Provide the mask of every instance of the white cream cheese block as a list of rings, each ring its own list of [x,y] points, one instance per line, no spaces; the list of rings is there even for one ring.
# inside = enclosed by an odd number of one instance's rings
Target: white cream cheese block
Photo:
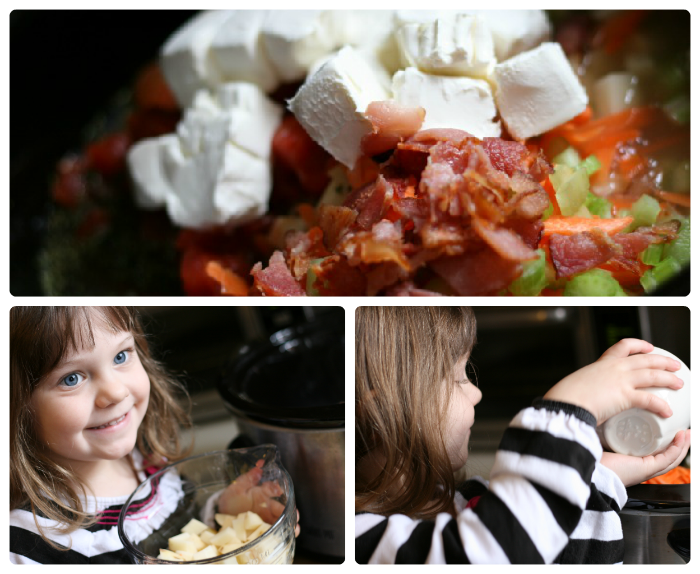
[[[491,71],[495,63],[494,46],[490,31],[483,18],[475,14],[449,13],[428,22],[411,22],[402,24],[396,31],[397,42],[402,61],[404,67],[415,67],[424,72],[447,75],[486,77]]]
[[[168,84],[182,108],[190,106],[197,91],[206,86],[213,86],[215,79],[207,76],[212,66],[209,61],[211,43],[220,27],[231,15],[231,11],[207,11],[197,15],[172,34],[163,46],[160,55],[160,67]]]
[[[585,90],[570,65],[559,43],[547,42],[534,49],[520,54],[496,66],[492,78],[496,86],[495,98],[500,115],[511,135],[516,138],[523,139],[539,135],[571,119],[584,111],[589,100]]]
[[[309,135],[336,159],[352,169],[361,153],[361,143],[363,136],[372,132],[372,125],[364,114],[370,102],[387,100],[389,95],[370,64],[352,47],[346,46],[330,58],[311,75],[306,80],[297,93],[289,102],[289,107]]]
[[[242,82],[221,85],[213,95],[204,89],[196,94],[192,107],[187,110],[177,129],[177,133],[141,142],[130,150],[128,162],[140,206],[153,208],[164,206],[173,222],[182,227],[198,228],[241,223],[267,212],[272,183],[269,158],[272,137],[281,120],[282,108],[268,99],[257,85]]]
[[[500,136],[501,132],[500,122],[496,119],[497,112],[490,86],[485,80],[463,77],[441,76],[423,73],[415,68],[408,68],[395,74],[393,80],[393,96],[399,103],[410,106],[418,106],[425,109],[426,115],[421,129],[444,128],[461,129],[480,139]]]

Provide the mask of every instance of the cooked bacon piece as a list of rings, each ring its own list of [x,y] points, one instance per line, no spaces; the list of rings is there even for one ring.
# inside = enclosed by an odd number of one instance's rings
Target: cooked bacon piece
[[[356,267],[350,266],[346,258],[337,254],[325,258],[319,262],[310,264],[310,270],[317,276],[312,286],[321,296],[361,296],[365,294],[367,281],[363,273]]]
[[[362,263],[367,264],[391,262],[408,271],[410,266],[402,251],[402,236],[399,222],[392,223],[386,219],[374,224],[371,231],[362,231],[346,235],[338,247],[338,251],[346,255],[350,264],[356,266]]]
[[[509,229],[502,227],[497,227],[491,223],[481,219],[472,219],[472,226],[477,233],[498,255],[504,259],[512,261],[523,261],[535,259],[537,257],[537,253],[525,243],[517,233]]]
[[[408,272],[396,264],[387,262],[375,266],[366,273],[367,282],[366,295],[371,296],[377,295],[381,291],[395,284],[408,278]]]
[[[441,224],[429,224],[422,227],[420,231],[421,242],[424,247],[429,248],[443,247],[447,245],[459,245],[469,240],[473,240],[475,236],[474,232],[467,227],[453,223],[445,223]]]
[[[557,273],[557,277],[567,277],[593,268],[609,260],[619,253],[621,249],[607,234],[596,227],[594,230],[571,235],[552,234],[550,241],[550,251],[553,263]]]
[[[330,251],[334,250],[338,242],[356,220],[358,214],[355,210],[348,207],[323,204],[318,208],[318,223],[324,234],[324,241],[326,246]]]
[[[364,136],[362,140],[362,150],[365,155],[376,155],[395,148],[398,143],[411,136],[419,130],[425,117],[425,110],[420,107],[405,106],[394,101],[376,101],[369,104],[365,114],[372,124],[373,128],[373,133]]]
[[[673,220],[650,227],[641,227],[630,233],[619,233],[612,236],[612,240],[623,250],[612,258],[609,264],[614,267],[618,267],[625,270],[638,279],[647,268],[639,259],[640,255],[649,245],[670,242],[676,238],[680,225],[679,221]]]
[[[390,189],[384,177],[380,175],[375,181],[362,188],[351,193],[344,202],[344,206],[356,210],[358,214],[356,221],[358,227],[364,230],[369,230],[377,221],[381,220],[384,214],[387,195],[390,199],[393,189]]]
[[[552,167],[542,154],[541,150],[532,151],[520,143],[499,138],[487,137],[482,142],[483,149],[489,157],[494,167],[510,176],[519,171],[530,175],[537,181],[541,181],[552,171]]]
[[[491,248],[486,247],[480,250],[455,257],[447,257],[438,259],[430,263],[430,267],[459,295],[466,296],[491,295],[506,287],[522,273],[521,263],[500,258]]]
[[[323,230],[319,227],[313,227],[308,232],[296,231],[289,233],[286,238],[286,243],[287,259],[292,276],[297,280],[301,280],[305,277],[308,270],[309,260],[321,258],[331,255],[323,243]]]
[[[532,220],[516,218],[511,218],[506,221],[505,226],[518,234],[527,246],[533,249],[537,249],[542,235],[543,225],[542,221],[538,219]]]
[[[256,263],[251,270],[251,274],[254,279],[254,286],[262,294],[266,296],[306,296],[305,292],[294,278],[286,264],[283,254],[279,251],[275,251],[269,261],[269,266],[263,270],[261,262]]]
[[[409,139],[407,143],[422,143],[432,145],[441,141],[447,141],[455,143],[459,143],[465,140],[479,140],[467,132],[462,130],[450,128],[432,128],[417,132],[413,137]]]

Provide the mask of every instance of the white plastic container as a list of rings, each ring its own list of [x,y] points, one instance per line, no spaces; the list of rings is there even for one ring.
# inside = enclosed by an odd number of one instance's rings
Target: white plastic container
[[[690,425],[690,372],[688,367],[671,353],[655,347],[651,354],[663,355],[680,361],[682,368],[674,373],[685,382],[683,388],[676,390],[665,388],[649,388],[643,390],[653,393],[668,402],[673,412],[671,418],[663,418],[643,409],[633,408],[613,416],[596,429],[604,448],[624,455],[643,456],[658,454],[670,445],[678,431],[688,429]]]

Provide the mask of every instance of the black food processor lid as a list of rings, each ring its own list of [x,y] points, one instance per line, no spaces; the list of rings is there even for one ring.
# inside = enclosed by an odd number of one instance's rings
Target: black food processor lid
[[[345,411],[344,324],[335,320],[324,319],[278,331],[267,341],[242,348],[227,367],[219,383],[219,391],[227,406],[233,413],[249,420],[272,426],[293,429],[323,429],[344,428]]]

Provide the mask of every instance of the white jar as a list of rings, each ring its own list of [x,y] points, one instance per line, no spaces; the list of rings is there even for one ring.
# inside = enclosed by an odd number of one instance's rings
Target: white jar
[[[666,356],[680,361],[682,366],[680,370],[673,373],[684,381],[684,387],[678,390],[666,388],[649,388],[644,391],[653,393],[668,402],[674,415],[668,418],[663,418],[646,410],[635,408],[624,411],[610,418],[597,428],[598,435],[604,448],[624,455],[641,456],[654,455],[660,453],[670,445],[678,431],[688,429],[690,425],[690,372],[687,366],[671,353],[655,347],[651,353]]]

